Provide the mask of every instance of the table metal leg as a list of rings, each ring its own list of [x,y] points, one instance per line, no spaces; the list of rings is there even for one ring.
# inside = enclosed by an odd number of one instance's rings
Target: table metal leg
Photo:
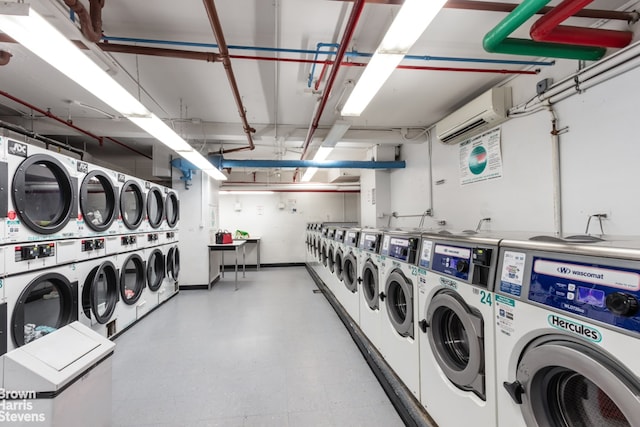
[[[220,268],[221,272],[221,277],[224,278],[224,267],[225,263],[224,258],[224,251],[225,250],[221,251],[221,264]]]
[[[257,269],[259,272],[260,268],[260,242],[259,239],[256,245],[257,247]]]
[[[243,254],[243,278],[245,278],[246,266],[245,246],[245,245],[242,246]]]
[[[236,247],[235,250],[235,291],[239,290],[238,289],[238,247]]]

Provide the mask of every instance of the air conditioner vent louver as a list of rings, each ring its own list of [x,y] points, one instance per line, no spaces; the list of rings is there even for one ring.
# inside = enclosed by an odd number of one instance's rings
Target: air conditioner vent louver
[[[485,131],[507,120],[507,113],[512,104],[510,87],[500,87],[491,89],[465,105],[440,121],[436,125],[436,130],[438,138],[445,144],[455,144]]]

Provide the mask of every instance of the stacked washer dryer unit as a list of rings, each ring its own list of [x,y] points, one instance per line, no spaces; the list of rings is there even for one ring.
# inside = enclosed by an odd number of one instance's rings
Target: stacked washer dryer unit
[[[496,282],[496,302],[495,306],[498,392],[498,426],[636,426],[640,421],[640,360],[637,349],[640,345],[640,242],[575,243],[572,239],[514,241],[502,240]]]
[[[373,345],[380,351],[381,339],[381,323],[380,300],[379,295],[381,291],[380,278],[380,271],[382,267],[382,259],[380,255],[380,249],[382,241],[382,231],[373,229],[361,229],[358,247],[358,265],[359,277],[358,281],[361,283],[359,305],[360,305],[359,316],[359,324],[361,329]]]
[[[495,426],[497,418],[496,408],[495,357],[495,332],[493,326],[493,289],[497,260],[499,239],[489,237],[423,234],[419,261],[418,296],[420,339],[420,363],[421,403],[438,425],[472,425]]]
[[[360,228],[350,228],[345,231],[343,248],[342,265],[342,282],[343,286],[341,289],[341,304],[355,323],[359,324],[360,303],[359,299],[358,284],[359,271],[358,266],[358,259],[359,255],[357,247],[359,242]]]
[[[417,320],[418,315],[417,296],[417,270],[416,263],[421,234],[397,231],[388,231],[384,233],[380,252],[382,260],[379,283],[380,287],[379,299],[381,324],[380,329],[380,351],[387,362],[417,399],[420,395],[419,338]]]

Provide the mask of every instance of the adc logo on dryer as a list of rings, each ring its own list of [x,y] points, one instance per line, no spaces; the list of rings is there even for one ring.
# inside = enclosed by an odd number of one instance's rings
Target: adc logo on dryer
[[[27,152],[27,146],[28,145],[17,142],[18,141],[9,140],[8,146],[8,150],[9,154],[24,157],[26,158],[28,153]]]

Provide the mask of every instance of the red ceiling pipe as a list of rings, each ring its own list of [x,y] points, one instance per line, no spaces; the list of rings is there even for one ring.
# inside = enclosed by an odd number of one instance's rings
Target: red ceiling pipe
[[[2,50],[0,50],[0,66],[3,66],[8,64],[9,63],[12,56],[12,54],[6,51]]]
[[[90,6],[90,12],[77,0],[64,0],[65,4],[78,15],[82,33],[88,41],[97,42],[102,38],[102,18],[101,13],[105,3],[105,0],[89,0]]]
[[[238,110],[249,145],[246,149],[251,150],[256,149],[251,135],[256,132],[255,128],[251,127],[248,122],[245,110],[235,77],[231,64],[228,47],[225,39],[220,21],[213,0],[203,0],[204,4],[219,50],[221,59],[227,75],[228,80],[236,102]],[[234,151],[240,151],[238,148]]]
[[[444,4],[444,8],[483,11],[511,13],[519,4],[517,3],[488,2],[482,1],[458,0],[451,0]],[[572,16],[588,18],[611,20],[619,20],[631,22],[637,21],[640,15],[636,12],[625,12],[594,9],[585,9],[577,12]],[[368,3],[399,5],[403,4],[405,0],[367,0]],[[536,14],[545,14],[551,11],[555,7],[547,6],[539,10]],[[355,0],[336,0],[339,1],[347,1],[351,2]]]
[[[321,72],[315,84],[315,88],[316,92],[319,88],[320,84],[323,79],[329,64],[328,62],[325,62],[321,70]]]
[[[365,5],[365,0],[356,0],[352,7],[351,14],[347,23],[342,39],[339,44],[339,48],[336,54],[335,59],[318,107],[304,142],[301,159],[304,159],[305,155],[312,140],[314,134],[319,124],[319,122],[330,95],[343,59],[352,38]]]
[[[102,145],[105,138],[106,139],[119,145],[127,149],[128,150],[152,160],[152,157],[111,137],[101,137],[74,125],[68,121],[61,118],[55,115],[50,112],[39,108],[4,91],[0,91],[0,95],[5,97],[28,108],[54,120],[67,126],[83,134],[95,139]]]
[[[600,47],[621,48],[630,44],[633,37],[633,33],[629,31],[618,31],[602,29],[577,27],[573,26],[564,26],[560,24],[591,3],[594,0],[564,0],[551,11],[540,18],[533,24],[530,30],[530,35],[533,40],[538,41]]]

